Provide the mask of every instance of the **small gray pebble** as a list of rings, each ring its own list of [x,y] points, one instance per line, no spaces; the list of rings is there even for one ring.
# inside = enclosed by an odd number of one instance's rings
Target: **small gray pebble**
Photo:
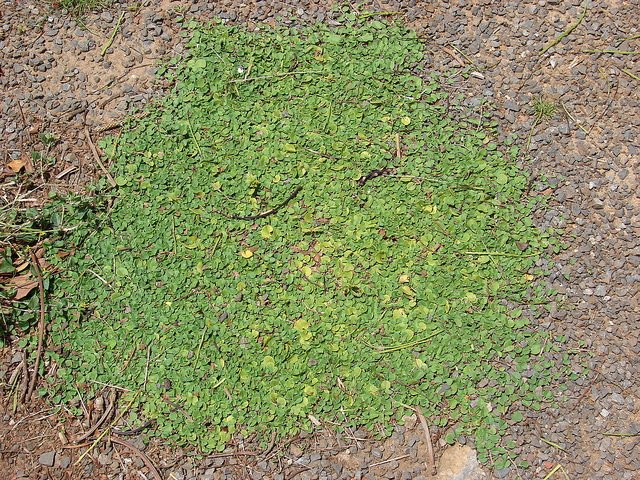
[[[56,452],[54,451],[49,451],[51,452],[46,452],[40,455],[38,459],[38,461],[41,465],[50,467],[54,465],[55,458]]]
[[[499,470],[495,470],[493,473],[494,477],[499,479],[506,478],[509,473],[510,473],[511,469],[510,467],[507,467]]]
[[[611,394],[610,399],[613,403],[619,404],[623,405],[625,402],[624,397],[620,394],[616,392]]]
[[[105,453],[100,453],[98,456],[98,463],[101,465],[108,465],[112,463],[112,457],[110,453],[109,454]]]
[[[214,475],[216,471],[216,469],[214,468],[209,468],[200,476],[200,480],[212,480],[214,479]]]
[[[504,108],[511,111],[516,112],[520,111],[521,107],[515,102],[511,100],[506,100],[503,104]]]
[[[607,290],[606,286],[602,285],[598,285],[595,289],[594,294],[597,296],[602,297],[606,295],[607,294]]]

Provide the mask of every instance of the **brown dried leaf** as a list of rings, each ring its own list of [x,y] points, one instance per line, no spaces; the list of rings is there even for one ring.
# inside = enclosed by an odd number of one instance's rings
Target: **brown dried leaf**
[[[19,263],[19,259],[18,261],[18,265],[14,262],[15,271],[18,273],[22,272],[24,270],[30,266],[30,262],[28,261],[24,262],[21,264]]]
[[[22,159],[17,159],[10,162],[6,165],[15,173],[18,173],[25,166],[27,162],[24,159],[20,158]]]
[[[28,273],[18,276],[13,279],[12,286],[17,288],[17,291],[15,295],[14,300],[19,300],[27,296],[32,290],[38,286],[38,281],[28,271]]]
[[[29,173],[33,173],[35,172],[35,168],[33,160],[30,156],[27,156],[25,160],[24,159],[25,164],[24,167],[26,172]]]

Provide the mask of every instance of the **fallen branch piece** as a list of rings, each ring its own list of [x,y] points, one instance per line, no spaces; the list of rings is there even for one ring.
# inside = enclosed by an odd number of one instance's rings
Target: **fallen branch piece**
[[[369,468],[370,468],[388,463],[406,458],[410,456],[411,455],[403,455],[398,457],[392,458],[379,462],[369,465],[368,469]]]
[[[110,402],[107,408],[99,420],[84,434],[75,440],[74,443],[78,444],[91,436],[104,422],[108,418],[112,412],[115,406],[115,397]]]
[[[86,138],[95,159],[98,164],[105,174],[108,180],[112,187],[116,187],[117,185],[115,181],[101,160],[96,148],[92,140],[89,131],[85,125],[84,131]]]
[[[419,418],[423,428],[425,434],[428,454],[428,462],[430,466],[431,470],[431,474],[435,476],[437,472],[434,455],[430,432],[426,419],[420,406],[417,406],[415,410]]]
[[[111,437],[112,438],[107,439],[111,442],[125,447],[141,458],[150,471],[157,480],[163,480],[156,466],[147,455],[127,441]]]
[[[44,290],[43,280],[37,257],[34,252],[30,249],[31,260],[38,279],[38,283],[40,298],[40,320],[38,326],[38,341],[37,350],[34,368],[28,390],[25,398],[26,402],[30,399],[37,381],[39,367],[42,354],[45,330],[45,313]]]
[[[298,186],[286,199],[275,207],[266,211],[256,215],[248,216],[229,215],[222,212],[218,210],[214,210],[219,214],[230,219],[240,220],[251,221],[269,216],[275,213],[290,202],[294,198],[295,198],[302,188],[302,186]]]

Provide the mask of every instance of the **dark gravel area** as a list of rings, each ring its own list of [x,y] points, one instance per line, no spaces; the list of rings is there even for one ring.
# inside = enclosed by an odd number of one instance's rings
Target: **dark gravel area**
[[[495,0],[365,2],[368,10],[392,12],[419,32],[429,52],[426,74],[466,70],[447,89],[464,96],[464,103],[472,113],[490,112],[500,125],[499,144],[515,134],[523,150],[519,161],[534,174],[531,190],[551,193],[549,207],[535,219],[540,226],[558,228],[568,248],[539,263],[547,286],[559,292],[553,303],[530,311],[535,328],[552,333],[558,347],[541,355],[558,367],[549,391],[553,399],[537,411],[518,406],[526,420],[512,427],[505,441],[514,441],[517,458],[511,467],[486,473],[498,479],[543,478],[559,464],[570,478],[640,479],[639,321],[640,207],[638,184],[640,177],[640,55],[587,51],[639,51],[640,0],[587,1],[587,13],[579,26],[543,55],[538,53],[579,19],[584,3],[578,0],[499,1]],[[215,18],[253,28],[263,23],[292,25],[318,21],[336,26],[339,14],[331,10],[332,2],[290,1],[143,2],[117,3],[109,10],[74,18],[44,3],[3,1],[0,6],[0,160],[5,170],[2,176],[2,203],[18,199],[27,207],[51,189],[81,190],[86,179],[99,173],[86,143],[84,125],[97,137],[105,127],[144,107],[170,88],[153,77],[158,59],[188,54],[184,47],[185,23]],[[372,440],[364,431],[338,435],[328,432],[296,438],[258,456],[214,457],[202,459],[154,440],[147,445],[137,436],[126,440],[149,455],[160,468],[161,477],[179,480],[231,478],[273,479],[430,478],[423,434],[413,417],[386,442]],[[3,409],[0,427],[0,472],[5,467],[16,478],[139,478],[133,472],[147,468],[139,457],[118,445],[102,446],[75,468],[79,450],[63,450],[64,411],[57,420],[43,420],[36,403],[30,413]],[[15,185],[5,165],[44,148],[37,136],[54,131],[61,139],[51,154],[57,158],[46,184],[35,192],[13,192]],[[537,121],[533,104],[540,98],[560,105],[553,116]],[[3,350],[2,378],[7,378],[21,360],[11,348]],[[442,432],[432,431],[437,457],[443,453]],[[235,450],[264,448],[239,438]],[[102,53],[121,15],[125,13],[112,45]],[[25,438],[47,432],[44,440]],[[529,469],[515,466],[526,459]]]

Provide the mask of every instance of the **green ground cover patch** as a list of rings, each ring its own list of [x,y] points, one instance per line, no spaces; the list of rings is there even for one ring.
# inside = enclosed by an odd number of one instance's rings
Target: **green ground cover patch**
[[[301,30],[269,30],[258,33],[221,25],[194,28],[189,46],[193,56],[164,66],[160,73],[176,79],[176,91],[133,128],[103,142],[102,149],[115,160],[118,189],[108,212],[97,214],[95,226],[75,229],[66,240],[52,243],[53,251],[75,244],[74,254],[64,258],[55,296],[60,306],[51,341],[64,349],[53,357],[61,366],[50,392],[60,402],[102,387],[96,381],[130,390],[135,399],[129,421],[136,427],[136,415],[157,418],[160,435],[197,445],[205,451],[221,449],[237,429],[260,432],[273,429],[286,436],[315,424],[360,425],[388,434],[392,422],[419,405],[433,422],[475,432],[481,449],[500,453],[499,433],[509,418],[508,409],[518,398],[536,407],[535,387],[544,381],[544,367],[534,360],[543,347],[539,337],[527,331],[528,320],[515,306],[535,300],[543,291],[533,288],[530,271],[539,252],[548,246],[548,235],[533,228],[529,213],[535,200],[522,197],[529,177],[513,164],[517,149],[494,144],[495,126],[482,118],[454,121],[446,113],[457,104],[430,75],[419,76],[424,48],[413,31],[375,21],[330,30],[322,26]]]

